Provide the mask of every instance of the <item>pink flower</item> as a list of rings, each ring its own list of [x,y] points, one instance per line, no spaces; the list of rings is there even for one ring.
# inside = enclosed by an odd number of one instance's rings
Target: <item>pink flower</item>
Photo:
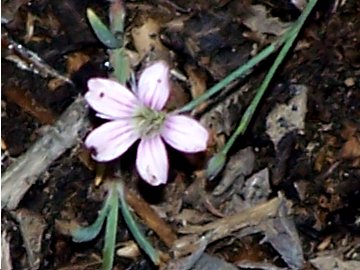
[[[137,93],[135,94],[119,83],[109,79],[95,78],[88,80],[88,86],[89,90],[84,97],[91,107],[97,112],[97,116],[110,121],[93,130],[86,139],[85,143],[87,147],[93,150],[93,158],[100,162],[110,161],[122,155],[137,139],[141,140],[137,150],[136,167],[141,177],[150,184],[155,186],[166,183],[168,175],[168,159],[164,141],[174,148],[187,153],[192,153],[206,150],[208,133],[206,129],[193,119],[183,115],[167,114],[162,111],[169,97],[170,92],[169,79],[169,68],[165,62],[159,61],[144,70],[139,79]]]

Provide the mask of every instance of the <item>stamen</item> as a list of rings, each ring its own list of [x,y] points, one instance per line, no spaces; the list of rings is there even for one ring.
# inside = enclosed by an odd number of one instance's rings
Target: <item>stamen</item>
[[[151,137],[160,133],[162,127],[166,117],[166,114],[163,112],[153,110],[147,107],[141,107],[136,113],[134,117],[135,125],[139,133],[142,138],[147,137]]]

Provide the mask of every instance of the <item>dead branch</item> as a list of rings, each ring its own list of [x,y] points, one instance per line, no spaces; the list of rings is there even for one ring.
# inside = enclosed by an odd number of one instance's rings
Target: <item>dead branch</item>
[[[51,164],[55,160],[67,150],[77,144],[85,135],[90,127],[90,123],[87,116],[88,111],[84,97],[79,97],[70,105],[53,126],[50,126],[47,132],[39,139],[35,142],[29,150],[10,165],[5,172],[1,180],[1,187],[2,191],[1,198],[2,208],[15,209],[22,198],[29,188],[36,182],[38,178]]]

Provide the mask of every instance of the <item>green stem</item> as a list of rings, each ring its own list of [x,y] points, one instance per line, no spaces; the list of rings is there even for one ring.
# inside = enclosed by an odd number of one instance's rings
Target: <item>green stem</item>
[[[106,222],[105,238],[103,252],[103,257],[102,270],[111,270],[113,266],[115,247],[116,242],[116,238],[118,219],[118,194],[114,183],[110,183],[113,185],[109,189],[110,194],[109,201],[109,211]]]
[[[124,4],[122,0],[112,0],[110,6],[109,14],[110,20],[110,28],[113,34],[116,38],[120,40],[121,47],[111,50],[110,48],[108,52],[109,56],[109,60],[113,69],[112,76],[116,78],[121,84],[125,84],[129,78],[131,73],[130,64],[127,54],[125,50],[124,35],[124,31],[125,19],[126,13]]]
[[[235,70],[222,80],[213,86],[209,89],[203,94],[197,98],[188,103],[181,108],[175,111],[175,113],[182,113],[187,112],[192,110],[200,104],[208,99],[217,93],[223,88],[229,84],[236,79],[244,75],[256,65],[260,62],[266,58],[275,51],[287,40],[289,31],[280,38],[268,46],[255,56],[253,57],[244,64]]]
[[[154,249],[150,243],[143,234],[141,230],[139,228],[130,211],[127,203],[125,197],[124,190],[124,186],[121,180],[117,184],[118,193],[119,193],[120,202],[120,206],[122,213],[123,217],[138,245],[142,248],[156,266],[160,264],[160,256],[158,251]]]
[[[253,115],[258,105],[273,77],[278,68],[283,61],[288,52],[292,46],[305,21],[310,13],[317,2],[317,0],[310,0],[308,4],[303,12],[300,16],[295,24],[289,31],[290,34],[279,54],[275,60],[258,90],[256,95],[247,109],[244,114],[241,120],[239,125],[236,130],[232,135],[224,147],[221,151],[221,153],[226,155],[236,140],[239,135],[243,134],[246,130]]]

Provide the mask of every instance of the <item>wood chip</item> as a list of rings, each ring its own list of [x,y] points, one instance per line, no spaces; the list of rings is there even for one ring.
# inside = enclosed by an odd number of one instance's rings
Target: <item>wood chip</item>
[[[40,104],[32,97],[31,93],[23,89],[17,87],[13,87],[10,89],[6,89],[4,94],[7,98],[9,102],[12,102],[16,104],[20,107],[26,112],[33,116],[43,124],[49,125],[54,123],[56,118],[52,111],[44,107]]]

